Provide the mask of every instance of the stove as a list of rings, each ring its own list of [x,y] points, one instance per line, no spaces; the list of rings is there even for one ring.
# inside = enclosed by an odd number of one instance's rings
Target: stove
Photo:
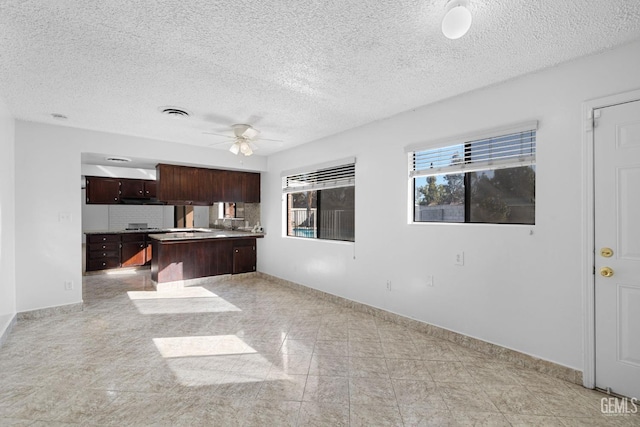
[[[160,228],[154,227],[148,227],[148,223],[129,223],[127,228],[125,228],[125,230],[130,231],[147,231],[160,230]]]

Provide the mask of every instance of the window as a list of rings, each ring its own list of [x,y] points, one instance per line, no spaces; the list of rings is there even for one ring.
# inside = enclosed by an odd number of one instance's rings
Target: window
[[[424,149],[408,147],[411,183],[413,187],[413,222],[441,222],[519,224],[535,224],[535,162],[537,121],[506,129],[494,131],[473,138],[455,138],[454,143],[438,144],[436,148]]]
[[[283,174],[283,192],[286,197],[286,235],[296,237],[346,241],[355,241],[355,160],[351,159],[349,163],[318,166],[299,172],[290,171]]]

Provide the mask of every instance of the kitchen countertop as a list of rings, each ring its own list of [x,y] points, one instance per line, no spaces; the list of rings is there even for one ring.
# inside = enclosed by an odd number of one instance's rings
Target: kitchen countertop
[[[157,236],[155,240],[164,240],[159,238],[163,236],[167,237],[171,240],[202,239],[209,239],[215,237],[222,237],[219,233],[224,233],[228,235],[227,237],[263,237],[265,233],[253,233],[249,230],[242,229],[236,230],[224,230],[212,228],[145,228],[147,229],[125,230],[110,230],[84,231],[83,234],[135,234],[142,233]],[[195,234],[207,234],[207,237],[203,236],[199,237]],[[189,237],[178,237],[178,235],[193,235]],[[171,233],[172,237],[166,236]]]
[[[250,231],[206,229],[186,229],[187,231],[170,232],[159,234],[149,234],[149,238],[159,241],[160,243],[190,240],[217,239],[248,238],[260,238],[264,237],[264,233],[254,233]]]

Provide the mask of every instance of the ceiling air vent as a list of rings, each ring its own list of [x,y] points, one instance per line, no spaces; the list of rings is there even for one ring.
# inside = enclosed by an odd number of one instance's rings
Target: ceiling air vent
[[[123,157],[107,157],[106,160],[110,162],[119,163],[124,163],[131,162],[131,159]]]
[[[173,118],[180,118],[189,117],[190,113],[182,109],[174,107],[161,107],[159,108],[162,113],[167,115]]]

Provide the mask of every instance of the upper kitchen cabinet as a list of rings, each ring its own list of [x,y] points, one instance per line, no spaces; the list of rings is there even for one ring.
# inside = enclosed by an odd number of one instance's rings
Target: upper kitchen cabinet
[[[145,180],[144,183],[144,190],[145,198],[155,199],[157,196],[157,182],[153,180]]]
[[[156,168],[157,174],[157,198],[170,204],[183,205],[207,205],[212,203],[207,197],[208,185],[207,178],[205,173],[201,172],[199,168],[162,164],[158,164]]]
[[[120,198],[145,198],[144,181],[137,179],[120,179]]]
[[[260,174],[256,173],[180,166],[160,164],[157,166],[158,200],[180,205],[210,205],[216,202],[237,202],[258,203],[260,199]]]
[[[92,177],[87,175],[86,180],[86,204],[117,204],[120,200],[120,180],[116,178]]]
[[[156,196],[156,181],[151,180],[116,178],[98,177],[88,176],[86,179],[86,204],[112,204],[131,203],[135,200],[141,203],[148,199],[154,199]]]
[[[248,203],[260,203],[260,173],[251,173],[247,172],[244,173],[243,186],[243,202]]]

